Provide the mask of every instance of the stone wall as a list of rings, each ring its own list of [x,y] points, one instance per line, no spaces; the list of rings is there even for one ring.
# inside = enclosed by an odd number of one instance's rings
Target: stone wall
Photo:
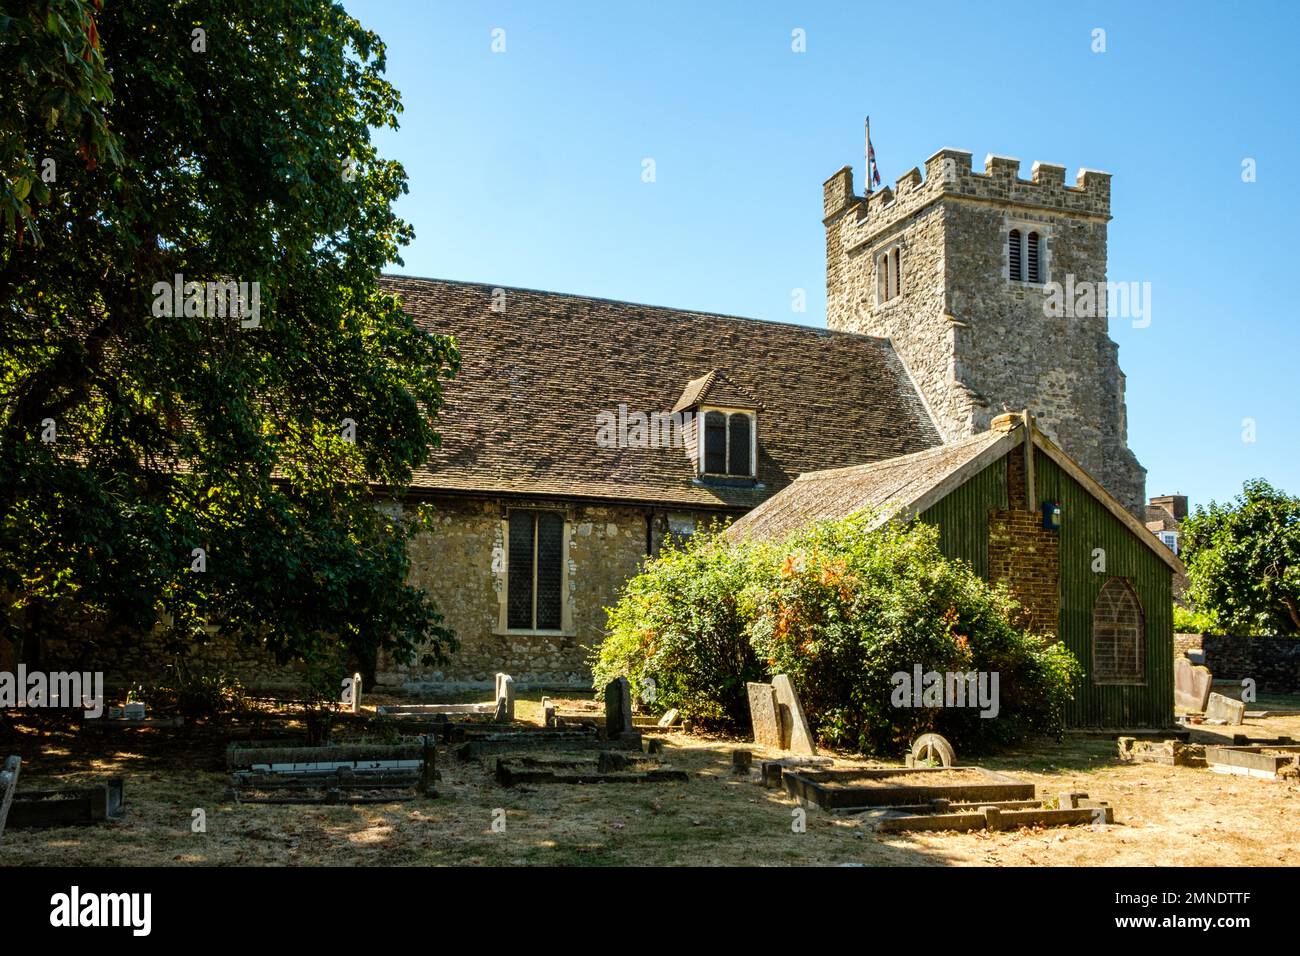
[[[712,514],[619,505],[552,504],[547,502],[449,498],[426,503],[434,510],[435,529],[416,538],[411,545],[411,581],[428,591],[461,646],[442,667],[403,667],[381,656],[375,678],[384,689],[491,687],[496,671],[510,673],[518,686],[591,688],[590,655],[604,637],[605,609],[615,603],[625,582],[640,570],[647,553],[647,520],[650,550],[657,552],[669,527],[680,529],[711,520]],[[564,513],[567,526],[567,628],[555,633],[512,633],[500,625],[507,570],[504,559],[504,519],[512,507],[544,508]],[[163,632],[109,636],[78,634],[44,644],[41,665],[48,670],[103,670],[110,687],[123,688],[137,682],[152,684],[165,678],[176,657],[164,647]],[[229,672],[253,690],[296,691],[300,685],[298,669],[279,665],[265,651],[229,640],[215,640],[188,655],[194,667]]]
[[[1232,635],[1194,634],[1176,634],[1174,645],[1175,658],[1184,656],[1187,650],[1198,648],[1204,650],[1204,662],[1215,679],[1237,682],[1245,678],[1253,679],[1260,694],[1300,694],[1300,637],[1259,637]]]
[[[137,683],[152,686],[171,680],[179,658],[160,628],[144,633],[123,631],[112,633],[70,632],[57,639],[45,639],[41,649],[41,669],[48,671],[75,670],[104,672],[106,685],[115,691],[126,689]],[[249,689],[273,691],[291,691],[299,688],[299,668],[279,664],[263,648],[244,644],[232,638],[213,637],[208,643],[191,648],[184,658],[192,672],[222,672],[235,676]]]
[[[496,671],[510,673],[518,686],[591,687],[590,656],[605,634],[606,608],[614,604],[625,582],[639,571],[647,553],[647,522],[649,518],[651,551],[658,549],[671,516],[674,526],[694,520],[707,521],[709,516],[622,505],[549,505],[544,502],[507,502],[485,499],[445,499],[434,503],[436,530],[411,542],[412,580],[429,592],[461,645],[446,665],[433,668],[401,668],[382,660],[376,677],[381,684],[406,687],[491,686]],[[502,627],[502,603],[509,573],[504,560],[505,515],[511,507],[538,507],[563,512],[567,522],[566,628],[556,633],[518,633]]]
[[[827,321],[830,328],[888,337],[913,376],[942,434],[949,440],[984,431],[997,413],[1030,407],[1040,427],[1137,516],[1145,506],[1145,472],[1127,446],[1124,383],[1103,306],[1095,318],[1049,317],[1044,308],[1048,289],[1006,277],[1007,237],[1011,227],[1041,231],[1046,281],[1105,282],[1107,226],[1110,216],[1110,176],[1082,170],[1074,187],[1065,186],[1063,167],[1035,162],[1031,180],[1019,179],[1019,161],[989,156],[983,173],[972,172],[970,153],[945,148],[927,160],[924,179],[916,169],[866,198],[853,195],[852,171],[845,167],[825,184],[824,203],[827,249]],[[876,300],[875,255],[896,243],[902,247],[902,291],[897,299],[881,305]]]

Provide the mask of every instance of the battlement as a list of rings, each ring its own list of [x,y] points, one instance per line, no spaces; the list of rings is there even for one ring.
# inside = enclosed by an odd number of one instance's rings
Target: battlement
[[[1110,173],[1080,168],[1073,186],[1066,184],[1066,167],[1036,160],[1031,166],[1031,179],[1021,179],[1019,159],[989,154],[980,173],[972,168],[972,154],[968,151],[944,147],[925,160],[924,173],[916,166],[898,179],[893,187],[880,188],[867,197],[854,193],[853,170],[846,165],[824,183],[824,216],[827,223],[848,213],[854,217],[853,232],[871,234],[923,206],[946,196],[1032,208],[1048,212],[1104,219],[1110,219]]]

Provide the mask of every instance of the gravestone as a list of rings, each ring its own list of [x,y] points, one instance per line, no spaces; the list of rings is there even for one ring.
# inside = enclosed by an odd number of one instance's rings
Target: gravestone
[[[513,679],[510,675],[503,673],[495,674],[496,702],[495,720],[499,722],[509,722],[514,720],[515,712],[515,703]]]
[[[1206,721],[1222,720],[1226,725],[1239,725],[1243,723],[1245,708],[1244,702],[1233,700],[1217,693],[1210,693],[1206,711]]]
[[[782,734],[775,692],[772,684],[749,682],[747,686],[747,690],[755,744],[782,750]]]
[[[632,717],[630,684],[625,677],[620,677],[608,683],[605,689],[606,727],[607,736],[611,739],[615,739],[625,734],[635,734]]]
[[[1192,711],[1201,712],[1206,708],[1212,680],[1212,675],[1206,667],[1195,664],[1185,657],[1175,660],[1175,704]]]
[[[817,751],[811,732],[792,684],[788,676],[782,674],[775,677],[772,684],[779,710],[783,748],[798,754],[816,755]]]
[[[677,722],[679,715],[679,710],[675,708],[671,708],[663,715],[658,722],[658,726],[662,728],[667,728],[671,727]]]

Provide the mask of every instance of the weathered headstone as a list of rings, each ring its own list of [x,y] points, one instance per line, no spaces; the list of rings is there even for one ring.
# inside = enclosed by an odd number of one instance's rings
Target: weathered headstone
[[[1212,676],[1209,670],[1203,666],[1197,665],[1184,657],[1175,660],[1175,704],[1192,711],[1200,712],[1205,710],[1211,686]]]
[[[1217,693],[1211,693],[1206,707],[1206,721],[1222,720],[1226,725],[1239,725],[1243,723],[1245,711],[1245,703],[1233,700]]]
[[[622,735],[635,733],[632,718],[630,685],[626,677],[619,677],[608,683],[605,689],[606,731],[609,738],[614,739]]]
[[[9,756],[0,769],[0,837],[3,837],[5,826],[16,789],[22,760],[17,756]]]
[[[749,682],[747,686],[749,704],[755,744],[782,750],[782,739],[780,721],[775,692],[772,684]]]
[[[679,710],[673,707],[663,715],[658,722],[658,726],[662,728],[667,728],[672,726],[677,722],[679,715]]]
[[[733,772],[739,775],[747,775],[750,771],[752,764],[752,753],[747,750],[737,750],[732,752],[733,764]]]
[[[510,675],[498,672],[495,676],[496,700],[495,720],[499,722],[508,722],[514,720],[515,712],[515,703],[513,679]]]
[[[795,753],[813,755],[818,753],[810,730],[792,683],[787,675],[782,674],[775,677],[772,685],[779,709],[783,747]]]
[[[543,697],[541,703],[543,715],[543,727],[550,728],[557,726],[556,711],[556,706],[550,697]]]

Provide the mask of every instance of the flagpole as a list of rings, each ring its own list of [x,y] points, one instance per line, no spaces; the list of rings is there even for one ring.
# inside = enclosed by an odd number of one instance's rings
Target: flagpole
[[[865,170],[865,195],[870,195],[872,191],[872,176],[870,154],[870,145],[869,116],[867,116],[865,122],[865,135],[864,156],[866,169]]]

